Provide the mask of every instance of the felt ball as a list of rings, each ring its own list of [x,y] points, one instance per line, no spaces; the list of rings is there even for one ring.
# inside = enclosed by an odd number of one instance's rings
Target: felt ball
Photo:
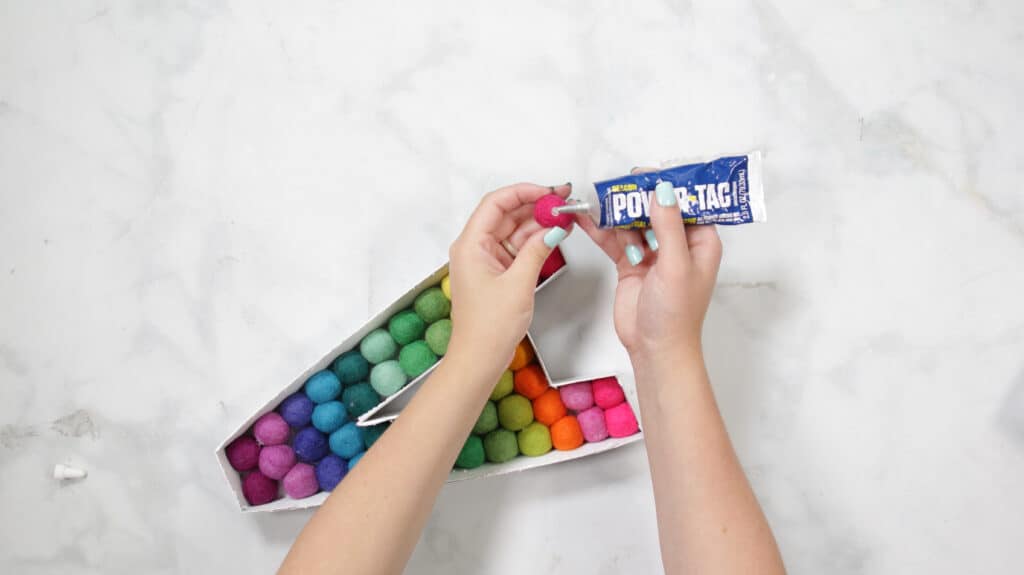
[[[497,401],[513,392],[514,388],[514,378],[512,370],[505,370],[492,392],[490,396],[490,400]]]
[[[548,382],[541,368],[538,364],[531,364],[515,372],[514,377],[514,388],[517,393],[529,399],[535,399],[548,390],[549,388]]]
[[[307,396],[315,403],[323,403],[337,398],[341,391],[341,383],[337,376],[332,372],[328,371],[320,371],[309,378],[305,384],[305,391]]]
[[[320,489],[324,491],[332,491],[336,486],[344,478],[348,471],[349,467],[349,463],[337,455],[329,454],[322,459],[315,467],[316,478]]]
[[[313,466],[305,463],[297,463],[285,476],[282,481],[284,492],[290,497],[294,499],[300,499],[311,496],[319,491],[319,483]]]
[[[403,387],[408,380],[398,361],[393,360],[389,360],[378,364],[371,370],[370,377],[370,385],[380,396],[385,397],[392,395]]]
[[[237,471],[248,471],[257,467],[260,450],[260,446],[252,436],[244,435],[237,438],[226,447],[225,453],[230,465]]]
[[[592,390],[595,404],[604,409],[608,409],[622,403],[625,399],[622,388],[614,377],[608,377],[595,380],[592,383]]]
[[[339,356],[332,364],[332,370],[343,385],[351,385],[363,381],[368,377],[369,371],[369,364],[365,358],[356,350],[351,350]]]
[[[500,424],[503,428],[512,431],[517,431],[522,429],[531,423],[534,419],[531,402],[526,398],[517,394],[512,394],[502,399],[498,404],[498,416]]]
[[[391,424],[386,422],[372,426],[363,428],[363,436],[365,448],[368,449],[382,436],[389,426]]]
[[[398,345],[388,331],[381,329],[375,329],[365,336],[360,344],[360,351],[364,358],[371,364],[378,364],[393,358],[398,350]]]
[[[452,331],[452,323],[450,319],[445,318],[435,322],[428,327],[425,334],[425,339],[426,343],[432,352],[439,356],[443,356],[447,351]]]
[[[552,442],[549,430],[546,426],[538,422],[533,422],[517,433],[517,439],[519,451],[524,455],[529,456],[537,456],[542,455],[548,452],[552,449]]]
[[[514,351],[513,357],[508,369],[515,371],[521,369],[531,362],[534,358],[534,352],[528,341],[524,339],[519,343]]]
[[[533,400],[532,405],[535,420],[545,425],[549,426],[566,415],[567,410],[561,399],[560,392],[556,389],[550,388]]]
[[[426,324],[412,309],[399,312],[390,319],[388,326],[388,330],[393,339],[400,345],[404,345],[421,338],[426,330]]]
[[[449,316],[450,310],[450,301],[438,287],[432,287],[423,291],[414,301],[414,311],[428,324]]]
[[[553,193],[542,196],[535,202],[534,209],[534,218],[543,228],[560,227],[568,230],[572,226],[574,219],[574,214],[570,213],[562,213],[557,215],[552,212],[553,208],[561,206],[566,204],[565,199]]]
[[[269,412],[257,419],[253,426],[253,433],[256,439],[263,445],[277,445],[286,443],[290,435],[290,428],[288,424],[278,412]]]
[[[604,411],[597,405],[577,414],[576,416],[585,440],[589,443],[602,441],[608,437],[608,430],[605,422]]]
[[[274,480],[257,471],[254,471],[245,476],[242,482],[242,488],[243,494],[247,502],[251,505],[260,505],[268,503],[276,499],[278,494],[278,483]]]
[[[285,475],[296,463],[296,457],[292,448],[287,445],[273,445],[264,447],[259,456],[259,471],[271,479],[281,480]]]
[[[563,403],[567,409],[578,412],[588,409],[594,405],[592,389],[590,382],[581,382],[563,386],[558,389]]]
[[[313,427],[305,427],[297,432],[294,437],[292,443],[293,450],[300,461],[312,463],[318,461],[328,453],[329,448],[327,436]]]
[[[349,459],[355,455],[365,450],[363,434],[362,429],[358,427],[354,422],[350,422],[331,434],[329,442],[331,451],[342,458]]]
[[[341,401],[331,401],[317,405],[313,412],[311,420],[314,427],[325,434],[329,434],[338,429],[348,421],[346,406]]]
[[[472,469],[478,467],[484,463],[486,457],[483,442],[480,437],[474,435],[470,435],[464,444],[455,462],[455,467],[466,469]]]
[[[624,402],[604,411],[604,417],[608,433],[612,438],[627,437],[636,433],[639,429],[638,423],[632,409],[628,403]]]
[[[424,340],[417,340],[402,347],[399,356],[399,364],[402,369],[410,378],[414,378],[420,375],[426,371],[437,361],[437,357]]]
[[[550,432],[552,444],[555,449],[564,451],[576,449],[582,445],[584,441],[582,430],[576,417],[572,415],[567,415],[550,426]]]
[[[357,418],[367,412],[380,403],[381,399],[368,382],[361,382],[345,389],[342,395],[342,401],[346,408],[349,418],[353,419]]]
[[[556,247],[546,259],[541,268],[539,275],[539,280],[542,281],[553,275],[558,270],[566,265],[565,259],[560,249]]]
[[[486,459],[491,462],[496,463],[501,463],[515,458],[519,453],[518,443],[515,433],[505,429],[497,429],[486,435],[483,441]]]
[[[366,453],[365,451],[357,454],[348,460],[348,468],[351,470],[364,456]]]
[[[443,294],[451,301],[450,277],[447,274],[441,281],[440,286]]]
[[[472,430],[473,434],[484,435],[496,429],[499,425],[497,407],[494,402],[488,401],[485,405]]]
[[[278,411],[282,417],[291,427],[300,428],[307,426],[310,422],[313,409],[315,405],[304,392],[298,392],[286,398],[279,406]]]

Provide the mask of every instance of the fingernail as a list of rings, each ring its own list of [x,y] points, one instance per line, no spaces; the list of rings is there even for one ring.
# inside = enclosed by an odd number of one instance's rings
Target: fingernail
[[[631,168],[630,171],[631,174],[635,173],[640,169],[639,166],[635,166]]]
[[[625,248],[626,256],[631,265],[635,266],[640,264],[643,260],[643,252],[641,248],[634,244],[628,244]]]
[[[657,252],[659,245],[653,229],[648,229],[644,232],[644,236],[647,243],[652,252]]]
[[[545,233],[543,240],[546,246],[550,248],[554,248],[560,244],[563,241],[567,234],[566,230],[560,227],[554,227]]]
[[[572,188],[572,184],[571,182],[567,182],[563,185],[571,188]]]
[[[658,205],[665,207],[668,207],[677,205],[678,199],[671,182],[662,181],[657,184],[655,188],[655,193]]]

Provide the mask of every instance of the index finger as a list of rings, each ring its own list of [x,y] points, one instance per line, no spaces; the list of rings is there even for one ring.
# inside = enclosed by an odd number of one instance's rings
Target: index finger
[[[476,235],[490,234],[497,229],[504,219],[517,209],[528,204],[534,203],[541,197],[552,192],[566,198],[571,191],[571,186],[567,184],[550,187],[527,183],[521,183],[498,189],[485,195],[465,226],[466,230]]]

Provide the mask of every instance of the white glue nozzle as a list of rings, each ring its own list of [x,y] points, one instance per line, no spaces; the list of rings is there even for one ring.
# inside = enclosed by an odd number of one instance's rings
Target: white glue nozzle
[[[87,471],[61,464],[55,464],[53,472],[53,477],[58,480],[73,479],[79,479],[87,477]]]

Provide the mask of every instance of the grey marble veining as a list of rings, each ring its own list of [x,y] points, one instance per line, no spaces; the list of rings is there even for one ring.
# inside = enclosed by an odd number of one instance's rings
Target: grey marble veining
[[[706,353],[721,409],[793,573],[1013,573],[1019,571],[1024,459],[1024,196],[1021,192],[1024,5],[1007,0],[885,1],[525,2],[499,6],[450,2],[0,2],[0,395],[0,571],[7,573],[272,573],[310,512],[241,515],[210,452],[223,436],[297,373],[436,266],[482,192],[515,181],[587,183],[647,162],[761,148],[766,154],[769,224],[722,230],[726,256],[706,327]],[[446,486],[410,566],[410,573],[652,573],[661,568],[644,449],[632,446],[601,456],[515,475]],[[571,269],[540,305],[568,310],[571,321],[546,327],[541,337],[561,374],[629,368],[610,331],[611,270],[578,232],[566,243]],[[59,485],[47,475],[58,461],[89,468],[87,480]]]

